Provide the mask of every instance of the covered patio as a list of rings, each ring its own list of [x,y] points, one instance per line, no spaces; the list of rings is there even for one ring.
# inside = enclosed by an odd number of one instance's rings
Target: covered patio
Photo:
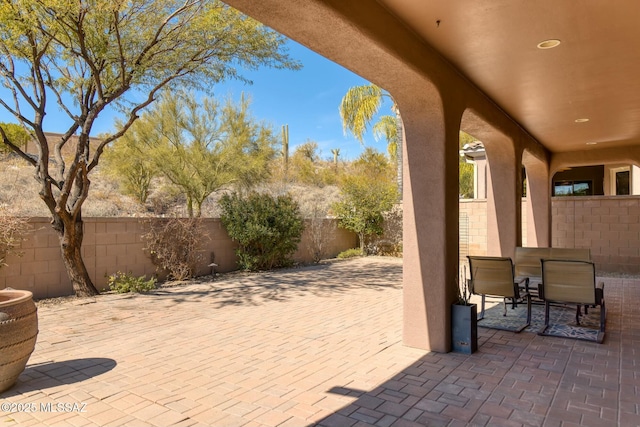
[[[588,2],[559,2],[547,0],[533,2],[418,0],[363,0],[355,2],[336,0],[228,0],[229,4],[389,91],[397,103],[403,124],[404,271],[403,276],[403,343],[407,346],[444,353],[451,350],[450,306],[456,299],[455,281],[458,274],[458,146],[460,129],[483,142],[487,155],[487,234],[489,255],[513,256],[516,247],[522,245],[522,216],[527,216],[527,246],[551,247],[551,183],[555,173],[572,166],[640,164],[640,55],[632,41],[640,39],[640,7],[631,1],[604,5]],[[527,204],[522,208],[523,167],[526,171]],[[638,228],[630,231],[640,241]]]
[[[640,351],[640,279],[606,278],[608,311],[606,340],[603,344],[541,336],[526,331],[519,334],[480,328],[480,350],[473,355],[441,354],[402,345],[402,260],[373,257],[259,274],[228,275],[219,280],[161,289],[150,295],[110,295],[39,306],[40,332],[36,348],[17,385],[0,396],[0,423],[4,426],[257,426],[464,426],[624,426],[640,424],[640,381],[637,355]]]

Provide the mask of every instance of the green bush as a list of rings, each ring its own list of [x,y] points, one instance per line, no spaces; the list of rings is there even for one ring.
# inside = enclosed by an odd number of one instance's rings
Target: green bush
[[[343,179],[340,184],[341,200],[332,205],[333,214],[338,218],[340,227],[353,232],[357,234],[362,252],[367,255],[367,244],[376,236],[382,235],[384,231],[384,214],[391,210],[398,199],[397,185],[393,177],[393,173],[385,156],[372,149],[367,149],[354,164],[356,171]]]
[[[354,249],[349,249],[342,252],[337,255],[337,258],[341,259],[345,259],[350,258],[363,256],[363,252],[362,249],[358,248],[352,248]]]
[[[115,291],[118,293],[126,293],[130,292],[143,293],[156,289],[156,279],[152,278],[146,281],[146,276],[135,277],[129,274],[118,271],[115,274],[108,276],[108,283],[110,290]]]
[[[300,241],[304,226],[298,204],[289,195],[274,197],[267,194],[252,193],[244,197],[234,193],[224,195],[219,202],[222,211],[221,220],[231,238],[240,244],[236,252],[240,268],[254,271],[286,266],[292,264],[290,256],[295,252]]]

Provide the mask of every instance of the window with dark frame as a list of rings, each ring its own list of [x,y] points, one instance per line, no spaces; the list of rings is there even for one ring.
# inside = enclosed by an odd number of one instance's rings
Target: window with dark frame
[[[627,171],[622,171],[616,172],[615,176],[616,184],[615,182],[616,188],[616,195],[630,195],[630,171],[626,170]]]
[[[593,195],[593,185],[591,180],[582,180],[580,181],[558,181],[554,182],[553,191],[553,196],[589,196]]]

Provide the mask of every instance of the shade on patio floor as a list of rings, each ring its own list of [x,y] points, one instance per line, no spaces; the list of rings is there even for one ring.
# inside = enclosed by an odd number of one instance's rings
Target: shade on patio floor
[[[640,425],[640,280],[606,278],[607,334],[604,344],[479,328],[481,345],[475,355],[437,354],[401,346],[401,259],[368,258],[252,275],[230,275],[216,281],[163,289],[152,295],[109,295],[39,308],[40,332],[37,347],[17,385],[0,396],[0,424],[4,427],[41,425],[58,426],[304,426],[317,424],[325,426],[512,425],[583,426]]]

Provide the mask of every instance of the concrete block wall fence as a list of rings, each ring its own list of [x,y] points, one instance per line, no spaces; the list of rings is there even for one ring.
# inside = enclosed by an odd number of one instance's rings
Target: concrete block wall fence
[[[597,271],[633,274],[640,274],[640,196],[602,196],[582,197],[553,197],[552,202],[552,247],[567,248],[589,248]],[[486,230],[486,200],[477,200],[465,200],[460,202],[460,212],[466,212],[469,218],[469,255],[487,255]],[[523,200],[522,246],[526,246],[526,208]]]
[[[145,245],[141,237],[144,232],[144,223],[148,218],[94,218],[84,218],[85,234],[82,251],[84,260],[92,280],[99,290],[107,288],[107,276],[118,271],[130,273],[136,276],[146,275],[150,277],[156,274],[156,268],[143,250]],[[62,260],[58,237],[52,229],[47,218],[31,218],[30,223],[31,231],[21,245],[22,257],[9,256],[7,260],[8,265],[0,269],[0,289],[7,287],[32,291],[36,298],[41,298],[71,295],[73,291]],[[235,250],[237,246],[230,238],[219,219],[205,218],[202,222],[210,239],[203,239],[203,263],[198,269],[198,275],[211,274],[211,269],[208,265],[213,254],[217,272],[228,272],[237,269]],[[356,247],[357,239],[355,234],[341,229],[336,229],[334,236],[327,248],[327,256],[332,257],[347,249]],[[300,262],[308,262],[312,259],[307,242],[309,238],[308,233],[303,233],[303,240],[293,258]]]
[[[459,211],[462,218],[463,213],[467,216],[468,231],[467,229],[468,238],[467,253],[460,253],[460,259],[466,261],[466,256],[471,255],[482,256],[487,254],[487,231],[486,227],[487,217],[487,212],[486,199],[461,199],[459,205]],[[526,215],[522,214],[522,245],[526,247],[526,236],[527,232]],[[522,212],[526,212],[526,199],[522,200]]]
[[[589,248],[598,271],[640,274],[640,196],[597,196],[593,197],[557,197],[552,199],[552,247]],[[156,273],[156,268],[143,250],[144,244],[141,238],[144,218],[85,218],[85,240],[83,244],[83,255],[92,279],[100,290],[107,286],[106,275],[121,271],[150,276]],[[72,289],[61,258],[58,239],[46,218],[32,218],[30,222],[32,231],[22,245],[23,257],[10,256],[7,260],[7,266],[0,269],[0,289],[7,287],[30,290],[37,298],[52,297],[72,294]],[[203,222],[211,238],[205,241],[203,265],[199,269],[200,274],[209,274],[210,253],[214,253],[218,272],[228,272],[236,269],[235,245],[229,237],[219,219],[207,219]],[[466,254],[460,254],[463,260],[466,255],[485,255],[487,251],[486,215],[486,199],[460,200],[460,215],[467,217]],[[357,246],[356,234],[337,228],[326,252],[329,258],[342,251]],[[312,258],[308,245],[309,234],[305,232],[298,250],[293,256],[296,261],[309,262]],[[523,216],[523,246],[526,246],[526,215]],[[526,212],[523,200],[522,212]]]
[[[597,271],[615,272],[633,274],[640,274],[640,198],[636,196],[602,196],[600,197],[578,197],[554,198],[552,205],[552,247],[563,247],[590,248],[592,258],[596,265]]]
[[[487,220],[487,208],[485,199],[462,199],[459,203],[459,213],[461,218],[464,214],[467,218],[466,225],[467,228],[466,233],[468,241],[467,240],[466,251],[469,253],[461,253],[460,259],[464,260],[467,255],[485,255],[487,252],[487,232],[486,228]]]

